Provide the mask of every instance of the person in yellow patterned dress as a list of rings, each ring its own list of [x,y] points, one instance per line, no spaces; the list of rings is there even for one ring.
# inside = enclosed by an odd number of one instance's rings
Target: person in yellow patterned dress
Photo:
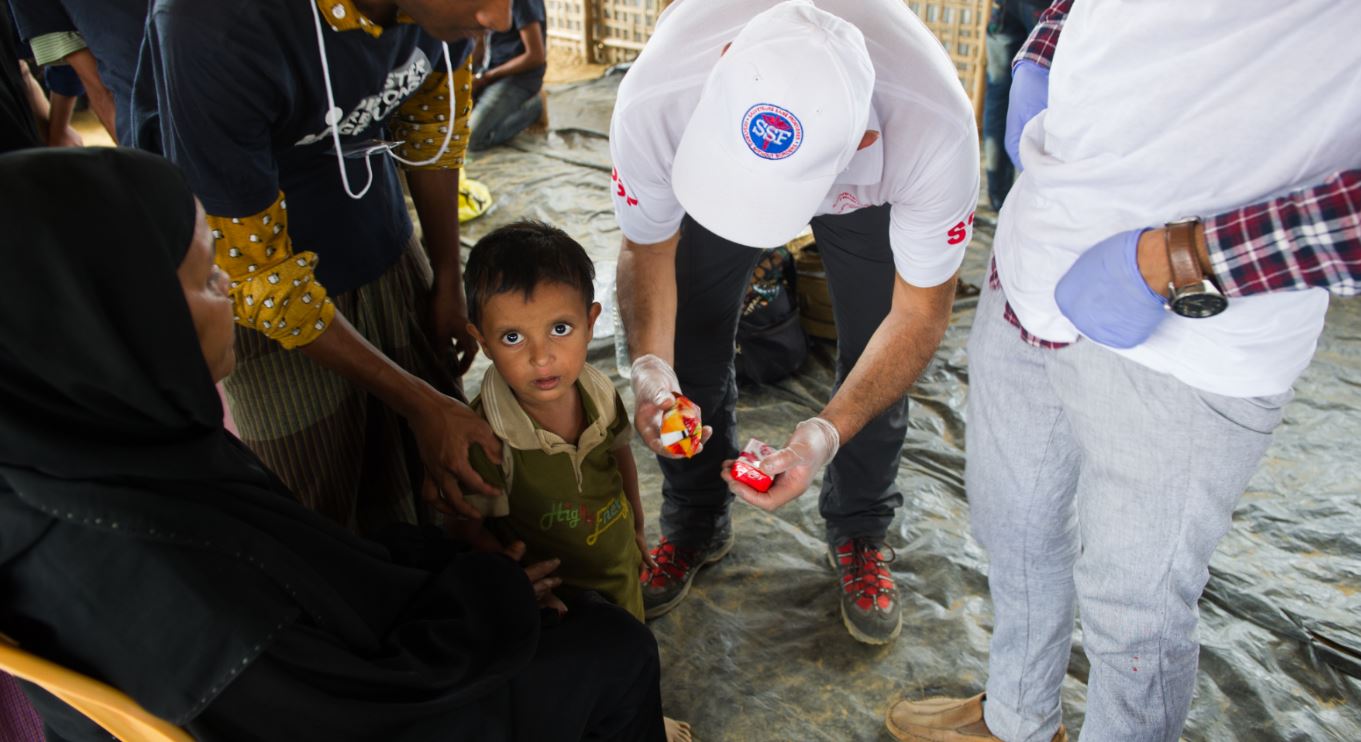
[[[209,214],[219,266],[229,274],[238,325],[240,364],[223,385],[242,437],[310,507],[362,533],[425,515],[417,493],[446,511],[464,508],[460,486],[491,492],[468,465],[467,450],[476,441],[496,455],[497,443],[487,426],[462,401],[460,378],[478,350],[467,330],[458,251],[458,177],[468,133],[471,35],[509,25],[509,0],[473,0],[457,3],[422,0],[313,0],[240,4],[203,0],[157,0],[151,5],[144,56],[151,74],[140,75],[136,101],[156,100],[161,150],[183,169]],[[406,180],[422,227],[423,247],[407,214],[401,183],[390,154],[404,159]]]

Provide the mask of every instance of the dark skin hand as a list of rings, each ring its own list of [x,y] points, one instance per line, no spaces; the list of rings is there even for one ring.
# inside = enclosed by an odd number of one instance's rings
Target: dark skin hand
[[[80,147],[84,145],[83,138],[70,125],[71,119],[77,99],[67,96],[53,93],[50,98],[49,117],[46,138],[48,145],[54,147]]]
[[[524,566],[525,572],[533,588],[536,600],[540,607],[551,608],[561,615],[568,611],[566,605],[551,592],[562,583],[561,578],[552,575],[560,565],[560,559],[551,559]],[[522,541],[516,541],[501,552],[519,564],[524,557],[526,548]]]
[[[458,203],[459,170],[413,170],[405,173],[434,273],[427,330],[436,349],[445,349],[452,342],[458,365],[457,372],[461,377],[470,368],[478,352],[478,345],[467,329],[469,323],[461,276],[458,213],[451,205]]]
[[[494,463],[500,464],[500,443],[484,420],[464,404],[441,393],[390,360],[360,336],[341,314],[337,312],[331,325],[314,341],[301,349],[308,357],[351,380],[374,395],[407,420],[418,445],[426,473],[421,493],[433,506],[445,512],[456,512],[476,520],[480,514],[462,499],[463,487],[480,494],[495,496],[501,492],[484,482],[468,461],[468,447],[479,444]]]
[[[85,89],[90,108],[94,113],[110,136],[116,139],[116,107],[111,93],[104,85],[98,71],[98,62],[89,49],[81,49],[66,56],[65,60],[76,73]]]

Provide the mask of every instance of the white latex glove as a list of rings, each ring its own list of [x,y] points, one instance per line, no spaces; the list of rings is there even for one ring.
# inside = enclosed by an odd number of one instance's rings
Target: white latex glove
[[[634,420],[635,427],[645,443],[656,454],[667,458],[680,459],[685,457],[667,451],[660,441],[660,430],[662,419],[666,412],[675,406],[675,395],[681,393],[679,382],[672,367],[660,358],[652,354],[646,354],[633,361],[630,374],[635,399]],[[711,426],[703,426],[700,443],[696,446],[693,455],[698,455],[712,432]]]
[[[818,416],[800,422],[784,448],[761,460],[759,464],[761,470],[775,479],[771,487],[766,493],[761,493],[730,478],[731,461],[724,462],[721,475],[731,492],[751,504],[769,511],[773,511],[800,496],[807,490],[815,475],[836,455],[840,445],[839,432],[829,421]]]

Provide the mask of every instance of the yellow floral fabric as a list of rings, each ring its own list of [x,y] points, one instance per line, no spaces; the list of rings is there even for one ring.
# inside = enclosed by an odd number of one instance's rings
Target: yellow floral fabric
[[[294,253],[287,228],[285,196],[281,191],[274,204],[258,214],[238,218],[207,215],[206,219],[213,234],[217,265],[228,274],[237,323],[262,332],[288,350],[313,342],[331,324],[336,310],[324,287],[313,279],[317,256],[309,251]]]
[[[448,149],[434,162],[417,166],[402,165],[409,169],[457,169],[463,166],[470,131],[469,118],[472,108],[472,59],[470,54],[463,66],[454,72],[455,101],[451,104],[448,99],[448,72],[433,70],[420,87],[402,105],[388,123],[393,137],[404,143],[395,149],[395,154],[407,160],[421,162],[428,160],[439,150],[445,139],[452,121],[453,130]],[[376,38],[381,36],[383,28],[362,14],[355,6],[353,0],[314,0],[325,21],[337,32],[360,30]],[[408,24],[415,21],[402,11],[396,17],[397,24]]]
[[[402,165],[410,169],[457,169],[463,167],[470,130],[469,120],[472,107],[472,62],[471,54],[462,67],[454,71],[455,101],[451,104],[448,99],[449,88],[447,72],[437,70],[431,73],[422,84],[396,111],[388,124],[394,139],[404,142],[394,152],[406,160],[422,162],[431,158],[441,147],[452,123],[453,129],[448,148],[440,158],[433,163],[417,166]]]
[[[333,30],[338,31],[361,30],[375,38],[380,37],[383,31],[382,27],[365,16],[357,9],[352,0],[315,0],[317,6],[321,13],[323,18]],[[412,18],[400,10],[395,21],[399,24],[409,24],[414,22]]]

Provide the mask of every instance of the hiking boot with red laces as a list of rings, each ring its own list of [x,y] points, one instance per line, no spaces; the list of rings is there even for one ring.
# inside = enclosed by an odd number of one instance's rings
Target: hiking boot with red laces
[[[718,562],[731,550],[735,539],[732,529],[728,526],[717,533],[704,548],[689,548],[679,547],[664,536],[650,554],[657,565],[656,569],[644,568],[641,577],[645,617],[649,619],[656,618],[670,611],[684,599],[697,572],[704,566]]]
[[[894,560],[891,548],[885,556],[886,547],[876,539],[858,537],[839,542],[829,547],[829,557],[840,578],[840,599],[843,621],[851,636],[861,642],[872,644],[884,644],[896,638],[901,630],[901,610],[896,587],[891,573],[886,565]]]

